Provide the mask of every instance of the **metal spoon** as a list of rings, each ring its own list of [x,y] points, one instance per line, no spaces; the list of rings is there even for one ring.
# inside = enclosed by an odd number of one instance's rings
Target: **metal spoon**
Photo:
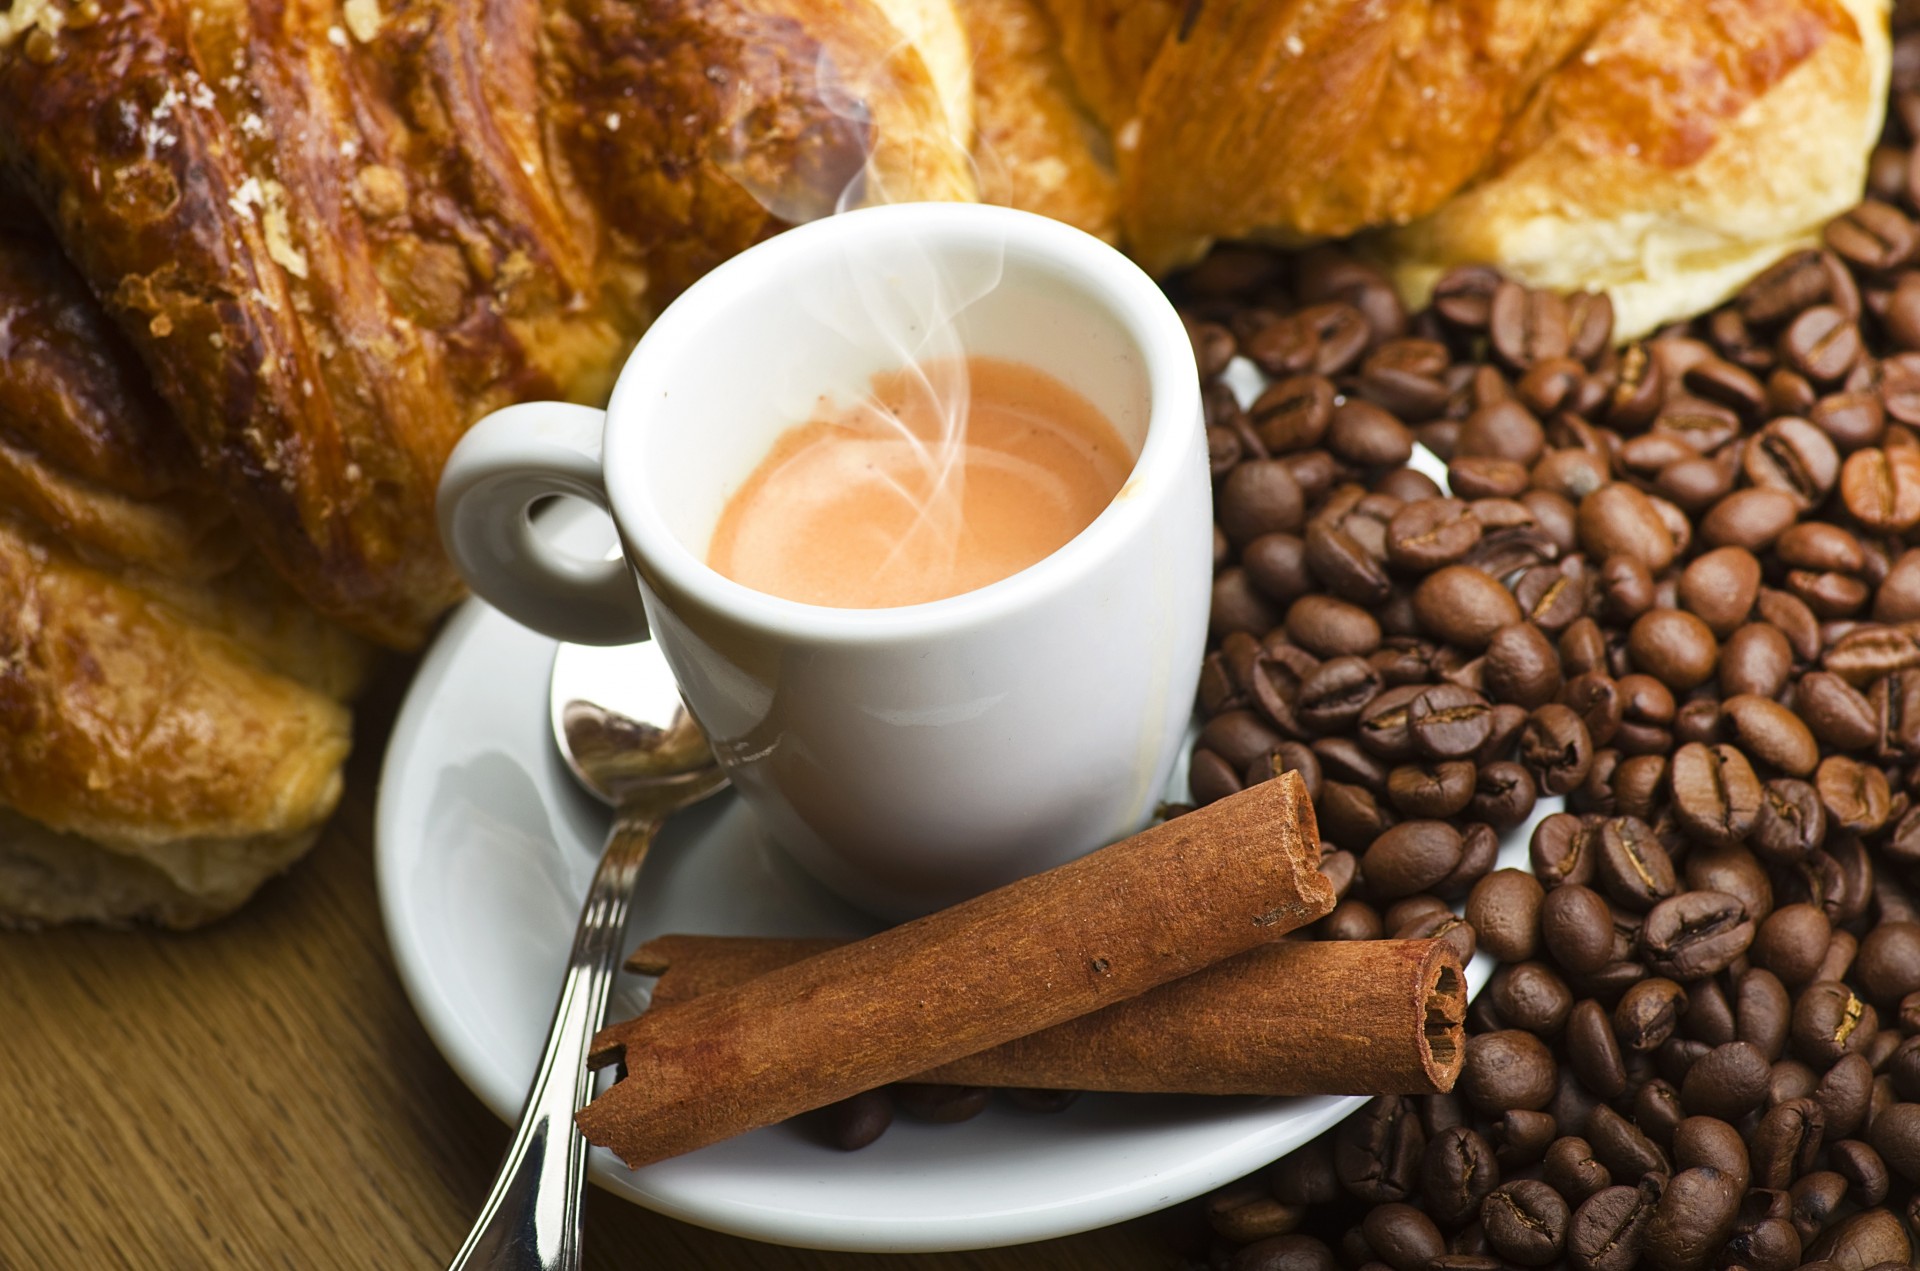
[[[513,1139],[478,1221],[451,1265],[452,1271],[572,1271],[581,1265],[581,1212],[589,1149],[572,1118],[590,1097],[593,1079],[584,1066],[589,1043],[601,1024],[621,945],[634,885],[655,832],[670,814],[719,790],[725,783],[702,732],[687,711],[658,645],[648,644],[603,649],[562,643],[555,656],[550,689],[551,724],[559,751],[582,786],[615,808],[614,820],[580,915],[569,963],[544,1052]]]

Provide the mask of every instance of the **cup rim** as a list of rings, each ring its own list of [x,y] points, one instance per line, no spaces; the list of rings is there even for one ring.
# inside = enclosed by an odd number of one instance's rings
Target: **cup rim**
[[[616,381],[607,409],[603,448],[608,503],[630,559],[649,579],[746,625],[792,638],[868,642],[937,635],[982,624],[1071,586],[1124,543],[1129,530],[1176,489],[1202,419],[1197,367],[1187,332],[1171,302],[1149,276],[1119,250],[1080,229],[1033,213],[993,205],[927,202],[883,205],[846,212],[791,228],[733,257],[699,279],[662,312],[639,342]],[[683,348],[735,304],[744,303],[787,266],[846,237],[906,231],[930,242],[994,239],[1039,250],[1099,299],[1141,352],[1149,396],[1143,444],[1120,490],[1091,523],[1053,553],[1018,572],[973,590],[920,604],[878,608],[835,608],[782,598],[727,578],[694,554],[666,524],[641,480],[616,483],[612,473],[640,469],[627,455],[663,416],[645,409],[645,386],[675,374]]]

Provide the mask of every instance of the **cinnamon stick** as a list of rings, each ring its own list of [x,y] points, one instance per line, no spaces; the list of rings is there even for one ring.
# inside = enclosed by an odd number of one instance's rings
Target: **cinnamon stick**
[[[860,941],[601,1031],[588,1061],[597,1068],[624,1057],[629,1075],[577,1114],[585,1136],[637,1168],[933,1068],[1107,1006],[1268,942],[1327,913],[1334,903],[1333,888],[1319,872],[1317,826],[1299,775],[1288,773],[1074,861]]]
[[[1458,956],[1443,941],[1426,940],[1285,941],[1267,945],[1092,1013],[913,1076],[914,1081],[978,1086],[1225,1095],[1426,1094],[1450,1091],[1464,1059],[1465,984]],[[659,975],[650,1010],[664,1010],[839,946],[841,940],[668,935],[644,944],[627,963],[637,973]]]

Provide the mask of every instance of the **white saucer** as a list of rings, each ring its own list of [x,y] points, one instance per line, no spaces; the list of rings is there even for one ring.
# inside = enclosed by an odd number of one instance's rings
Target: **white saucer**
[[[547,688],[553,645],[475,600],[457,610],[424,661],[405,701],[385,761],[376,822],[378,882],[387,932],[407,991],[434,1041],[464,1082],[504,1120],[517,1118],[540,1052],[577,916],[606,826],[604,809],[574,785],[548,738]],[[1183,1201],[1252,1171],[1324,1131],[1366,1101],[1359,1097],[1277,1099],[1088,1095],[1060,1114],[1023,1114],[1000,1103],[963,1125],[925,1125],[901,1118],[873,1147],[846,1154],[816,1141],[795,1125],[776,1126],[635,1172],[596,1149],[592,1174],[600,1184],[649,1208],[702,1226],[788,1245],[856,1251],[933,1251],[992,1247],[1051,1238],[1111,1224]],[[875,925],[822,889],[766,840],[737,798],[723,794],[673,820],[646,865],[628,932],[628,948],[666,932],[779,935],[866,934]],[[552,521],[583,555],[612,543],[605,520],[556,507]],[[622,976],[608,1018],[624,1018],[643,1008],[647,980]],[[1524,868],[1531,822],[1504,841],[1499,864]],[[1477,991],[1493,967],[1484,954],[1468,968],[1469,991]],[[1561,802],[1543,799],[1535,821]]]

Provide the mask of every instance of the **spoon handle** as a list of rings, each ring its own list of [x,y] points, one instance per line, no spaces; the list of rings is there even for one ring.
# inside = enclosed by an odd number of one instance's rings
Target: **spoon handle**
[[[615,972],[634,886],[659,822],[657,817],[617,812],[580,916],[562,990],[553,1015],[545,1052],[523,1109],[517,1131],[476,1224],[450,1266],[452,1271],[574,1271],[581,1265],[581,1214],[589,1147],[572,1119],[589,1098],[594,1078],[584,1065],[590,1041],[599,1028]]]

